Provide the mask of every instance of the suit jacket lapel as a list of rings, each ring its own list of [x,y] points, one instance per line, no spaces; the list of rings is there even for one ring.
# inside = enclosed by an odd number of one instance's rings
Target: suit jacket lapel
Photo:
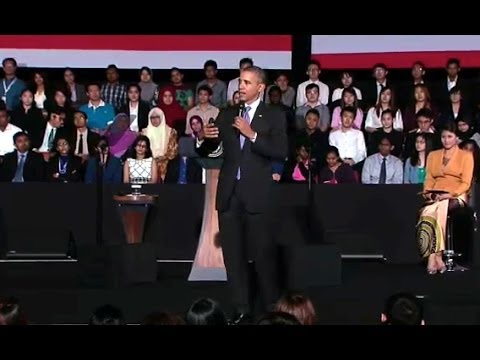
[[[256,130],[255,125],[257,122],[262,120],[265,104],[262,102],[260,102],[256,110],[253,118],[250,124],[253,130]]]

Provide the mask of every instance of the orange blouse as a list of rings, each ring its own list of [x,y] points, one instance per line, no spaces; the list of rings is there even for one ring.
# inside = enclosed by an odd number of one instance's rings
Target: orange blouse
[[[443,165],[444,150],[443,149],[430,152],[427,159],[426,168],[426,176],[424,184],[424,191],[433,190],[438,190],[445,191],[456,197],[467,193],[470,189],[473,180],[474,162],[473,156],[470,152],[457,148],[446,166]]]

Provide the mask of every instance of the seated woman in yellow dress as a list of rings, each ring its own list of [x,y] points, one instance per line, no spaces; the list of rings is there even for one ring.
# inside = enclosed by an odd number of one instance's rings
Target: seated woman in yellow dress
[[[441,133],[442,149],[430,152],[427,159],[426,168],[426,174],[423,193],[426,203],[421,210],[419,221],[417,225],[417,240],[419,244],[420,253],[423,258],[428,258],[427,272],[431,274],[442,273],[447,269],[442,258],[446,243],[446,227],[448,211],[453,208],[466,205],[473,178],[474,161],[472,154],[459,148],[455,125],[451,123],[447,123]]]

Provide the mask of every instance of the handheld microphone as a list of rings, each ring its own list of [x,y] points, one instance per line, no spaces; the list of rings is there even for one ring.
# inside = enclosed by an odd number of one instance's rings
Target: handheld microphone
[[[244,114],[245,108],[245,103],[244,101],[240,101],[239,106],[239,111],[238,115],[240,118]],[[240,131],[236,128],[235,129],[236,135],[238,136],[240,135]]]
[[[215,119],[212,117],[208,120],[208,124],[212,125],[213,124],[215,123]]]

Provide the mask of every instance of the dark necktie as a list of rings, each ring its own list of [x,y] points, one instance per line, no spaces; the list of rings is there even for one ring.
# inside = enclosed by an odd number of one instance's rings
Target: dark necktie
[[[83,134],[80,134],[79,143],[78,150],[78,154],[83,154]]]
[[[14,182],[22,182],[24,181],[23,177],[23,173],[25,161],[25,154],[21,154],[20,156],[20,160],[17,165],[17,167],[13,181]]]
[[[382,162],[380,174],[379,180],[379,184],[385,184],[386,182],[386,157],[384,157]]]

